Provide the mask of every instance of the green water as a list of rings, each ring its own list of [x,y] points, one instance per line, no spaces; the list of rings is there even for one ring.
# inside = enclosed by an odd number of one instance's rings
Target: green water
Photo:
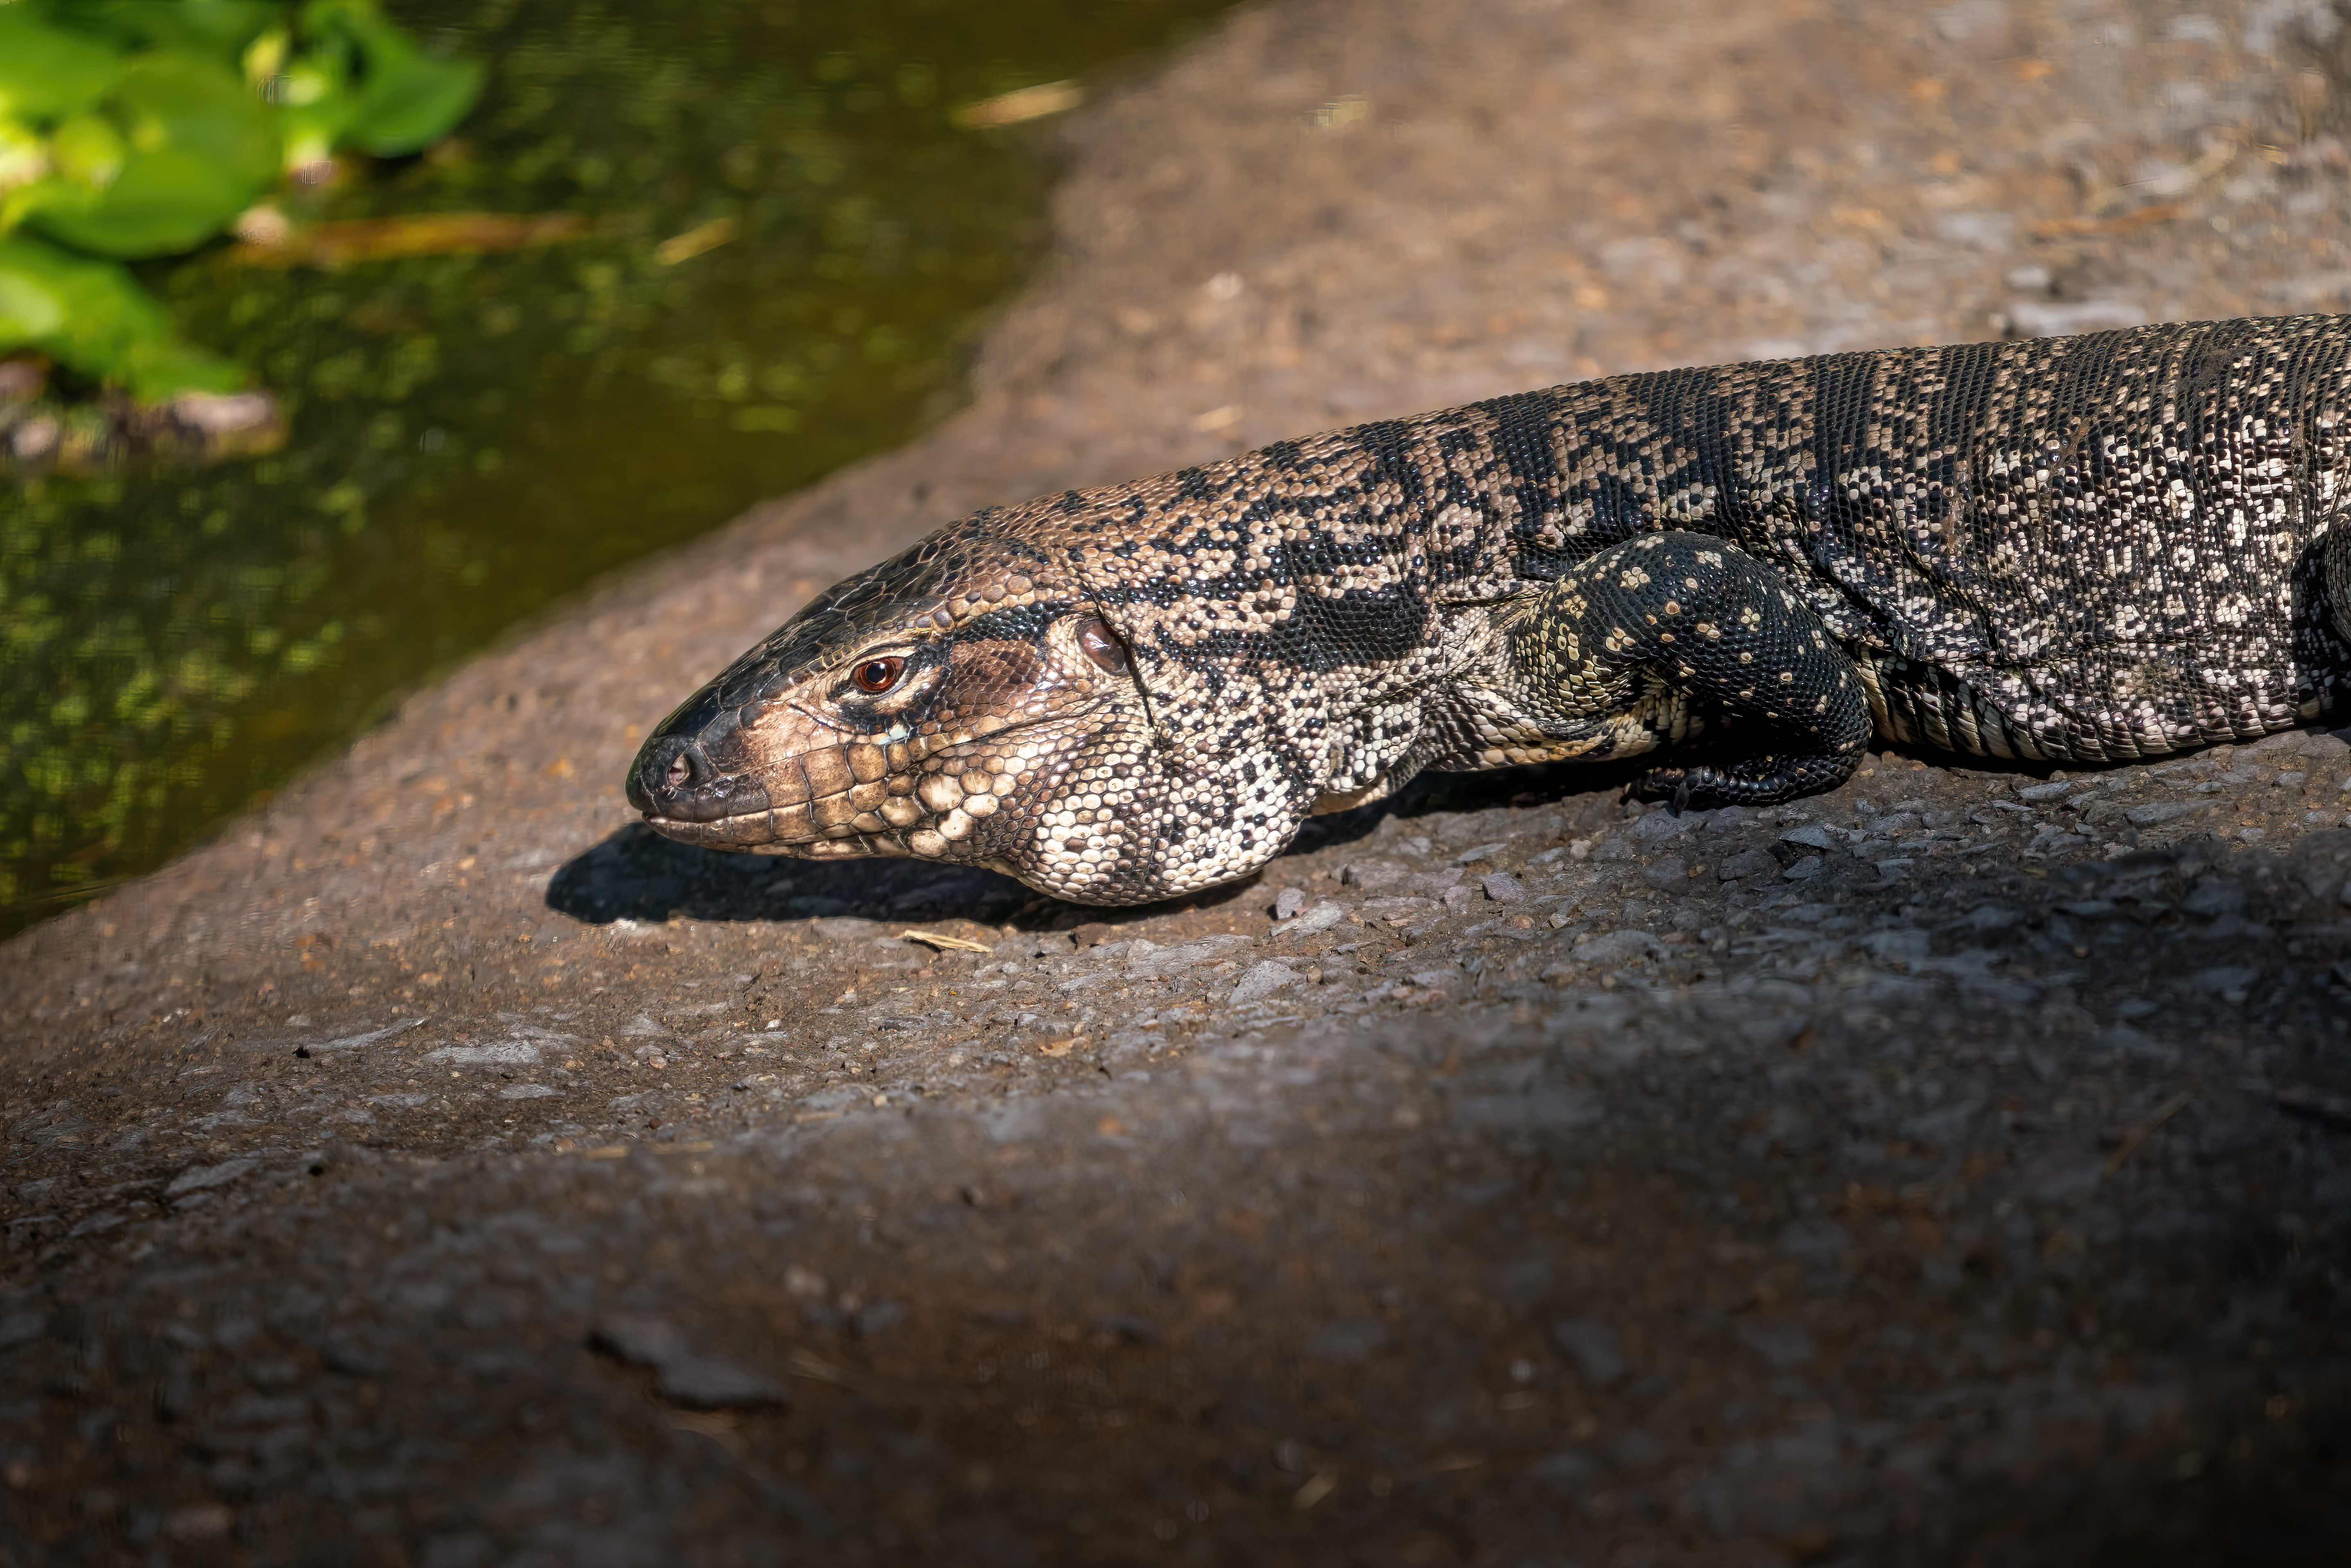
[[[743,507],[906,436],[956,404],[969,335],[1038,252],[1047,171],[1023,131],[958,131],[949,111],[998,92],[1101,70],[1199,30],[1226,0],[860,0],[859,5],[680,0],[655,6],[490,0],[391,6],[421,37],[490,61],[490,87],[453,147],[285,205],[302,221],[439,211],[573,212],[591,221],[589,237],[538,249],[285,272],[233,264],[225,248],[144,272],[195,341],[235,354],[287,401],[293,440],[274,456],[196,471],[152,468],[0,487],[0,936],[158,863],[355,733],[421,679],[595,574],[712,528]],[[726,219],[732,240],[665,266],[661,242]]]

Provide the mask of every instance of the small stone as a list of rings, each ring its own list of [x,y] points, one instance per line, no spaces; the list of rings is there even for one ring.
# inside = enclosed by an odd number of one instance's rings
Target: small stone
[[[1292,919],[1307,908],[1311,901],[1311,895],[1301,889],[1287,887],[1280,890],[1277,896],[1274,910],[1275,919],[1284,921]]]
[[[1740,1340],[1774,1371],[1792,1371],[1812,1362],[1818,1354],[1817,1345],[1811,1333],[1800,1323],[1741,1322],[1735,1331]]]
[[[1632,1367],[1620,1350],[1616,1333],[1609,1324],[1594,1320],[1562,1320],[1552,1323],[1548,1333],[1552,1344],[1573,1363],[1585,1384],[1594,1389],[1604,1389],[1625,1378]]]
[[[1816,823],[1806,823],[1789,829],[1779,835],[1780,841],[1825,852],[1838,847],[1839,841],[1825,825]]]
[[[1680,889],[1687,880],[1689,872],[1687,861],[1680,856],[1667,856],[1644,868],[1639,874],[1644,883],[1662,890],[1672,891]]]
[[[883,935],[886,929],[882,923],[851,916],[829,916],[810,921],[810,928],[814,934],[830,941],[848,942],[876,937]]]
[[[174,1508],[163,1520],[163,1531],[173,1540],[189,1541],[211,1539],[227,1534],[235,1523],[235,1511],[226,1504],[216,1502],[198,1502]]]
[[[2207,876],[2199,880],[2178,906],[2184,912],[2210,918],[2241,911],[2247,903],[2246,888],[2229,877]]]
[[[654,1369],[658,1392],[672,1403],[696,1409],[758,1408],[787,1404],[787,1392],[774,1381],[724,1362],[693,1353],[680,1330],[665,1320],[647,1314],[620,1313],[602,1319],[591,1336],[590,1344],[622,1361]]]
[[[1325,930],[1343,920],[1349,912],[1349,905],[1326,900],[1282,927],[1282,935],[1291,935]]]
[[[2074,781],[2064,780],[2020,787],[2015,791],[2019,799],[2032,803],[2042,803],[2058,800],[2076,789],[2078,786]]]
[[[37,1309],[26,1309],[10,1312],[0,1318],[0,1351],[37,1339],[47,1329],[46,1316]]]
[[[2126,821],[2136,827],[2147,827],[2170,822],[2206,810],[2214,802],[2207,800],[2157,803],[2129,808],[2123,813]]]
[[[1464,851],[1453,857],[1454,864],[1466,865],[1489,858],[1509,847],[1507,841],[1495,841],[1479,845]]]
[[[1759,848],[1747,850],[1725,858],[1717,867],[1717,874],[1719,881],[1728,883],[1750,876],[1776,872],[1779,868],[1778,861],[1767,851]]]
[[[1632,929],[1624,929],[1595,936],[1575,946],[1569,955],[1579,963],[1589,965],[1614,965],[1638,958],[1657,956],[1664,952],[1663,945],[1647,932]]]
[[[867,1303],[857,1312],[853,1320],[856,1332],[862,1337],[870,1338],[904,1321],[909,1313],[904,1305],[895,1300],[883,1299]]]
[[[1448,913],[1458,915],[1468,906],[1476,895],[1476,890],[1465,883],[1444,888],[1439,900]]]
[[[665,1320],[645,1314],[625,1313],[611,1315],[598,1324],[590,1340],[594,1346],[633,1364],[651,1365],[689,1354],[682,1332]]]
[[[1807,856],[1786,867],[1781,873],[1782,879],[1793,882],[1808,879],[1817,873],[1823,866],[1823,856]]]
[[[2189,984],[2196,989],[2220,993],[2229,998],[2241,998],[2261,977],[2261,971],[2246,966],[2219,966],[2198,970],[2189,976]]]
[[[179,1174],[165,1189],[165,1197],[175,1198],[224,1186],[237,1179],[256,1168],[257,1161],[250,1159],[233,1159],[213,1166],[189,1167]]]
[[[1641,817],[1630,829],[1630,838],[1645,845],[1654,845],[1694,830],[1701,825],[1703,819],[1696,814],[1676,815],[1663,810],[1653,810]]]
[[[1515,903],[1526,897],[1526,890],[1519,880],[1506,873],[1495,873],[1484,878],[1481,885],[1488,900],[1499,903]]]
[[[2048,1204],[2066,1203],[2094,1190],[2104,1177],[2104,1160],[2085,1149],[2062,1148],[2052,1150],[2025,1162],[2019,1170],[2019,1180],[2024,1191],[2036,1201]]]
[[[1821,1219],[1799,1219],[1782,1228],[1775,1240],[1775,1249],[1784,1256],[1802,1261],[1819,1264],[1834,1263],[1854,1247],[1851,1233],[1834,1221]]]
[[[1749,1044],[1760,1050],[1772,1051],[1786,1047],[1801,1036],[1809,1025],[1809,1020],[1802,1012],[1750,1018],[1737,1025],[1740,1037]]]
[[[1309,1334],[1301,1349],[1307,1359],[1338,1363],[1358,1363],[1367,1360],[1388,1343],[1391,1335],[1386,1326],[1374,1319],[1359,1317],[1338,1320],[1318,1327]]]
[[[676,1405],[694,1409],[738,1409],[773,1407],[788,1403],[785,1390],[774,1381],[716,1359],[688,1355],[658,1365],[657,1388],[664,1398]]]
[[[2314,737],[2302,730],[2288,730],[2267,736],[2237,750],[2238,758],[2257,757],[2273,761],[2301,755],[2308,742]]]
[[[1343,869],[1341,875],[1342,883],[1358,887],[1367,892],[1375,891],[1401,881],[1407,873],[1407,868],[1396,862],[1384,859],[1371,859],[1352,862]]]
[[[1260,1000],[1289,986],[1298,983],[1304,978],[1299,972],[1280,961],[1266,960],[1256,965],[1244,975],[1235,988],[1229,998],[1229,1005],[1239,1006]]]

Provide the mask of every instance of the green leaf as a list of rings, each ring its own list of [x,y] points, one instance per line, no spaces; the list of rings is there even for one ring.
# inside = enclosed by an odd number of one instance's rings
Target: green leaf
[[[87,209],[98,198],[96,189],[77,181],[53,174],[7,191],[0,199],[0,237],[4,237],[36,214],[50,212],[74,212]]]
[[[78,111],[94,104],[112,83],[123,62],[118,53],[102,44],[52,26],[37,17],[26,5],[0,4],[0,114],[28,120],[44,120]]]
[[[233,58],[277,17],[279,7],[270,0],[66,0],[58,8],[59,19],[80,30],[134,45],[188,49],[208,57]]]
[[[47,173],[50,164],[49,150],[41,137],[22,124],[0,116],[0,193],[39,180]]]
[[[301,15],[306,30],[350,40],[360,56],[359,85],[347,136],[360,150],[375,156],[394,156],[417,152],[441,139],[463,119],[478,96],[487,69],[480,60],[443,58],[427,53],[408,34],[385,19],[371,0],[311,0]]]
[[[104,189],[119,177],[129,151],[115,127],[99,114],[79,114],[59,124],[51,135],[50,157],[57,172],[94,191]]]
[[[124,68],[104,107],[129,145],[119,173],[96,202],[78,211],[47,210],[30,220],[47,235],[99,255],[128,257],[161,255],[193,248],[224,227],[273,182],[279,167],[279,141],[270,116],[227,68],[186,56],[160,53],[139,57]]]
[[[244,373],[233,363],[179,340],[162,307],[118,264],[72,255],[32,238],[0,238],[0,350],[37,348],[84,374],[125,384],[141,401],[161,401],[185,391],[228,392],[244,384]]]

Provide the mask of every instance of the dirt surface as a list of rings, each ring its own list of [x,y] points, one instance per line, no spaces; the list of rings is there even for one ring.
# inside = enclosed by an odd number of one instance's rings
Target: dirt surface
[[[1257,881],[1172,908],[1085,912],[988,875],[907,864],[820,868],[687,852],[632,827],[618,784],[636,740],[673,703],[824,583],[974,505],[1155,470],[1280,435],[1586,374],[1730,358],[2339,305],[2351,285],[2341,45],[2332,15],[2296,5],[1301,2],[1246,12],[1165,69],[1063,125],[1062,259],[988,338],[974,406],[932,435],[629,577],[463,670],[204,851],[10,945],[0,1160],[0,1563],[2340,1563],[2351,1550],[2349,745],[2325,731],[2073,777],[1878,755],[1840,792],[1767,813],[1637,814],[1608,777],[1557,771],[1456,779],[1315,830]]]

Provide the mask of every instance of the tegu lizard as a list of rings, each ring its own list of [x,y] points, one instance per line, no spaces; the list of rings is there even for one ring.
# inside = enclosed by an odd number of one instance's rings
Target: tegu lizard
[[[1290,441],[1178,473],[980,511],[827,591],[672,713],[642,747],[626,789],[656,831],[689,843],[820,859],[898,854],[994,867],[1059,897],[1097,904],[1152,901],[1247,875],[1281,851],[1309,815],[1376,800],[1418,773],[1657,754],[1637,789],[1679,805],[1775,802],[1843,782],[1874,737],[1960,753],[2041,761],[2107,762],[2254,737],[2310,719],[2336,700],[2351,670],[2351,548],[2331,526],[2345,476],[2351,316],[2153,326],[2073,338],[1890,350],[1612,377]]]

